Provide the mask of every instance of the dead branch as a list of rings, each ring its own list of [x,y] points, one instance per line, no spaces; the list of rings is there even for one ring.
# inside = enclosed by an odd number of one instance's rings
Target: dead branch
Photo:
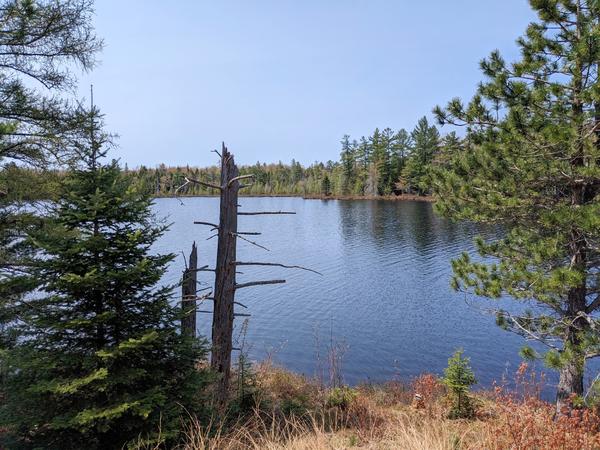
[[[244,262],[236,261],[232,263],[238,266],[272,266],[285,268],[292,269],[298,269],[308,271],[322,276],[323,274],[315,270],[301,266],[297,265],[286,265],[278,263],[260,262]]]
[[[213,185],[215,184],[207,183],[202,181],[189,178],[185,177],[184,179],[186,180],[186,185],[189,181],[189,183],[193,183],[198,184],[205,187],[214,189],[221,190],[222,188],[221,186]]]
[[[212,295],[212,292],[210,292],[205,295],[201,296],[188,296],[184,298],[187,301],[202,301],[207,300],[211,298],[210,295]]]
[[[238,284],[235,284],[234,289],[240,289],[242,288],[255,286],[262,285],[281,284],[286,282],[286,280],[266,280],[262,281],[256,281]]]
[[[250,317],[251,315],[252,314],[244,313],[234,313],[234,317]]]
[[[216,224],[208,222],[199,221],[195,221],[192,223],[196,224],[210,226],[214,228],[212,229],[219,229],[219,226]]]
[[[228,185],[229,188],[235,181],[243,180],[242,179],[254,178],[255,176],[254,174],[250,174],[248,175],[241,175],[233,178],[229,180]]]
[[[205,271],[208,267],[208,265],[206,265],[204,266],[199,268],[193,269],[189,269],[185,268],[190,272],[194,272]]]
[[[238,237],[243,240],[249,243],[267,251],[271,251],[269,249],[259,244],[244,237],[240,235],[238,234],[240,233],[232,233],[233,235]]]
[[[262,235],[262,233],[260,232],[241,232],[239,231],[235,233],[239,236],[240,235]]]
[[[189,184],[192,182],[187,180],[186,181],[183,185],[182,185],[177,188],[174,193],[175,193],[176,196],[177,194],[180,190],[184,188]]]
[[[236,214],[241,215],[247,215],[245,216],[254,215],[268,215],[289,214],[296,214],[296,212],[290,211],[263,211],[259,212],[239,212]]]

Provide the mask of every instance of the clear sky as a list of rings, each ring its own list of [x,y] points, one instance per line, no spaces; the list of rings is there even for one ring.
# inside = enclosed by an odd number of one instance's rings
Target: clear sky
[[[340,138],[347,133],[356,138],[370,134],[375,127],[412,128],[420,116],[429,115],[432,107],[456,96],[469,99],[481,78],[477,62],[495,48],[500,49],[508,60],[517,57],[516,39],[533,18],[527,0],[251,0],[96,0],[96,30],[106,43],[98,68],[81,78],[80,95],[88,97],[90,82],[95,86],[95,102],[105,113],[109,130],[120,135],[119,146],[114,155],[130,165],[210,165],[216,161],[212,150],[225,141],[240,163],[300,160],[304,164],[338,158]]]

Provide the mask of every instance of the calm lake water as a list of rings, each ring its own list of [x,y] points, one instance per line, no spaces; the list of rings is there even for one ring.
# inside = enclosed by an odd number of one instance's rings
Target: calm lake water
[[[250,358],[258,360],[271,356],[276,363],[311,376],[318,370],[317,347],[323,360],[327,345],[333,340],[346,348],[342,364],[344,380],[351,384],[367,381],[382,381],[397,377],[407,379],[426,371],[441,374],[449,356],[460,346],[470,358],[479,383],[486,386],[508,373],[511,379],[520,361],[518,354],[523,339],[497,328],[493,317],[484,311],[495,303],[454,292],[449,286],[451,271],[450,260],[466,250],[473,253],[473,238],[478,234],[491,234],[493,230],[478,229],[475,225],[453,223],[435,215],[431,204],[418,202],[308,200],[280,198],[241,198],[243,211],[280,210],[296,211],[296,215],[264,216],[240,216],[239,231],[259,231],[264,234],[251,238],[271,250],[267,251],[238,240],[238,260],[262,261],[301,265],[322,272],[322,277],[309,272],[279,268],[245,267],[237,282],[279,278],[287,279],[287,284],[248,288],[238,291],[237,299],[249,308],[239,312],[251,313],[246,336]],[[194,239],[199,246],[199,264],[214,267],[217,239],[206,240],[212,234],[207,227],[193,224],[193,220],[218,221],[218,198],[185,198],[182,205],[178,199],[157,199],[154,206],[158,216],[167,217],[172,226],[156,247],[159,252],[188,253]],[[177,257],[168,273],[167,281],[175,283],[180,279],[184,264],[182,255]],[[210,335],[211,315],[199,313],[198,326],[201,333]],[[202,273],[200,278],[207,286],[212,285],[214,274]],[[238,317],[236,325],[238,332],[244,320]],[[201,309],[209,310],[213,306],[207,301]],[[502,301],[504,308],[512,303]]]

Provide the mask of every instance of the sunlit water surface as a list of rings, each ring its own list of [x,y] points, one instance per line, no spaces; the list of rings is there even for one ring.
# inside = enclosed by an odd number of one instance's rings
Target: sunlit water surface
[[[493,236],[498,230],[481,228],[469,223],[453,223],[435,215],[431,204],[422,202],[306,200],[298,198],[240,198],[243,211],[295,211],[297,215],[259,216],[239,216],[239,231],[259,231],[263,235],[250,238],[271,251],[266,251],[243,241],[238,242],[238,260],[275,262],[305,266],[321,272],[322,276],[309,272],[272,267],[244,267],[237,282],[285,278],[286,284],[239,289],[236,299],[249,307],[238,312],[251,313],[245,338],[249,356],[257,361],[271,356],[276,363],[311,376],[327,370],[327,348],[332,342],[345,350],[342,361],[343,380],[351,384],[382,381],[397,377],[407,379],[424,372],[441,373],[454,349],[463,348],[470,358],[479,383],[485,387],[507,375],[510,379],[520,362],[518,352],[523,343],[522,339],[497,327],[493,316],[486,311],[494,306],[510,307],[513,303],[507,300],[494,302],[455,292],[449,286],[451,271],[450,261],[464,251],[473,252],[473,238],[478,234]],[[165,280],[177,284],[184,267],[182,252],[188,253],[194,239],[199,247],[199,264],[214,267],[217,239],[206,240],[213,234],[208,227],[193,224],[194,220],[218,222],[218,198],[185,198],[182,205],[178,199],[157,199],[154,207],[158,217],[165,217],[172,225],[156,246],[156,251],[178,253]],[[198,314],[199,333],[210,335],[211,314]],[[205,271],[199,278],[207,286],[213,282],[214,274]],[[244,318],[236,318],[236,335],[241,328]],[[213,307],[208,301],[200,309],[209,310]]]

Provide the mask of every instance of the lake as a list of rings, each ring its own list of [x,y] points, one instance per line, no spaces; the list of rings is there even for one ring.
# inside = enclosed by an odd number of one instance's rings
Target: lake
[[[507,373],[511,379],[521,360],[518,355],[523,339],[496,327],[494,318],[484,310],[498,303],[455,292],[449,286],[451,271],[450,260],[464,251],[473,252],[473,239],[477,234],[489,235],[495,232],[466,223],[454,223],[436,216],[431,204],[425,202],[360,200],[308,200],[284,197],[240,198],[242,211],[295,211],[297,215],[259,216],[239,216],[239,231],[259,231],[263,235],[250,237],[270,252],[238,239],[238,260],[275,262],[303,266],[319,271],[323,276],[304,271],[272,267],[243,267],[238,282],[284,278],[288,283],[241,289],[235,298],[249,308],[238,312],[251,313],[245,337],[249,357],[258,361],[271,356],[276,363],[313,377],[324,362],[331,341],[344,350],[342,372],[346,383],[385,381],[396,377],[407,379],[424,372],[441,374],[454,350],[461,347],[470,358],[479,383],[486,387]],[[166,282],[178,283],[184,266],[182,252],[188,254],[193,240],[199,245],[199,265],[214,265],[217,243],[208,227],[193,224],[194,219],[218,223],[218,198],[201,197],[177,199],[156,199],[154,209],[159,217],[167,217],[172,226],[156,245],[156,251],[179,253],[166,276]],[[198,314],[198,332],[210,336],[211,314]],[[203,284],[212,285],[214,274],[200,273]],[[236,335],[242,327],[243,318],[236,318]],[[200,309],[211,310],[211,302],[207,302]],[[512,304],[508,301],[501,301],[504,308]]]

